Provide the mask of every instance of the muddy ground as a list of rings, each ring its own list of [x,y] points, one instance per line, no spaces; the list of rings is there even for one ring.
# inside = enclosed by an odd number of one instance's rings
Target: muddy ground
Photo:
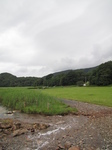
[[[2,132],[0,129],[0,150],[60,150],[58,149],[68,150],[69,148],[74,146],[78,150],[112,150],[112,108],[94,105],[75,101],[63,100],[65,103],[69,105],[78,109],[78,114],[76,115],[71,114],[63,116],[51,116],[31,115],[18,113],[14,113],[10,116],[7,116],[10,118],[15,122],[19,122],[25,126],[27,131],[28,132],[24,132],[24,134],[16,135],[18,136],[13,136],[13,131],[9,134],[2,134]],[[48,125],[48,128],[43,128],[41,131],[40,129],[36,130],[31,130],[32,128],[28,130],[27,126],[32,124],[43,124]]]

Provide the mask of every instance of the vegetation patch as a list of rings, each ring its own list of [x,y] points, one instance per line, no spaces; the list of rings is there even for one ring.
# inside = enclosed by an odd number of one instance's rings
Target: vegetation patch
[[[69,107],[58,100],[54,97],[47,94],[42,93],[40,90],[36,89],[30,89],[30,90],[26,88],[0,88],[0,103],[2,103],[2,105],[12,109],[20,110],[21,112],[30,113],[35,113],[49,115],[53,115],[73,113],[77,111],[75,108],[73,108]]]

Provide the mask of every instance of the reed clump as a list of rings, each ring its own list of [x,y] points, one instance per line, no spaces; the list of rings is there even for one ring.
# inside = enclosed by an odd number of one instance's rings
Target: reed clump
[[[72,108],[64,104],[60,101],[55,98],[56,97],[50,96],[48,95],[43,93],[37,89],[19,88],[0,88],[0,101],[2,105],[12,109],[20,110],[21,112],[28,113],[33,113],[49,115],[58,115],[58,114],[62,115],[70,113],[73,113],[77,111],[75,108]]]

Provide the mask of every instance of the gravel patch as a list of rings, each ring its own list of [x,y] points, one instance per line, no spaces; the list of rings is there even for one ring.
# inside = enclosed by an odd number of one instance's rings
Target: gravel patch
[[[106,114],[104,115],[108,114],[111,114],[112,112],[112,108],[110,107],[103,106],[92,104],[81,102],[73,100],[63,100],[61,101],[72,107],[76,107],[79,113],[79,114],[86,115],[95,115],[100,116]]]

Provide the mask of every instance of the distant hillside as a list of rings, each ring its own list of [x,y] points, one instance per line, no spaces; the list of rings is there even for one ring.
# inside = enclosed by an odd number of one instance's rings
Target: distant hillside
[[[38,85],[51,86],[58,86],[77,85],[81,86],[82,85],[88,81],[89,84],[94,85],[103,86],[112,84],[112,61],[108,61],[110,62],[107,62],[95,67],[82,69],[72,70],[67,70],[50,74],[40,79],[40,82],[38,82]]]
[[[37,85],[52,86],[60,86],[75,85],[83,85],[85,83],[85,79],[86,81],[89,80],[89,73],[96,69],[98,67],[93,67],[91,68],[78,69],[74,70],[68,70],[62,71],[47,75],[40,79],[40,83]]]
[[[2,87],[13,86],[17,86],[15,85],[16,83],[17,77],[9,73],[1,73],[0,76],[0,86]]]
[[[66,74],[70,72],[71,71],[82,71],[86,73],[87,73],[97,68],[98,66],[89,68],[78,69],[72,70],[72,69],[58,72],[53,73],[54,76],[62,74]]]
[[[59,72],[54,73],[52,74],[48,74],[48,75],[41,78],[33,77],[17,77],[9,73],[1,73],[0,76],[0,87],[6,87],[23,86],[61,86],[72,85],[76,85],[80,86],[87,82],[93,85],[103,86],[112,84],[112,61],[110,61],[105,63],[104,63],[96,67],[82,69],[72,70],[67,70]]]
[[[36,86],[34,85],[38,82],[36,81],[40,78],[34,77],[17,77],[9,73],[1,73],[0,76],[0,87],[8,87],[23,86]]]

